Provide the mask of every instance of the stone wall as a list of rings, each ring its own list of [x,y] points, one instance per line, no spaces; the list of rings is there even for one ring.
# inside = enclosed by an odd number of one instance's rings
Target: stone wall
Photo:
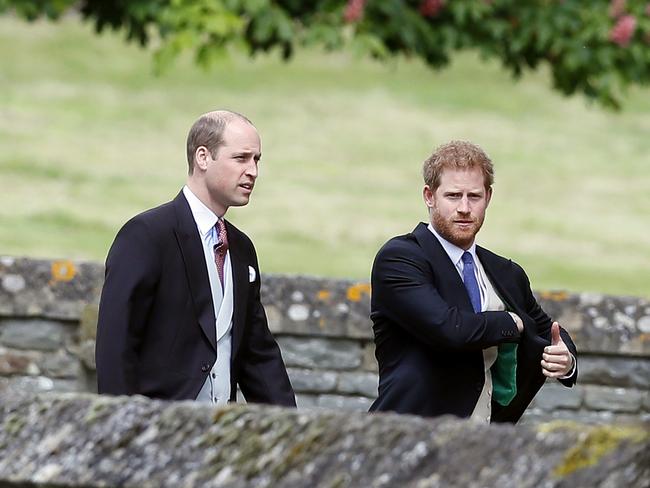
[[[358,488],[388,488],[499,487],[503,488],[646,487],[650,474],[650,436],[647,424],[624,426],[605,425],[589,426],[566,421],[534,426],[479,425],[447,416],[433,419],[387,414],[366,415],[358,412],[310,411],[246,405],[232,405],[220,408],[194,402],[165,402],[136,397],[110,397],[85,394],[47,394],[24,397],[0,393],[0,487],[97,487],[102,486],[151,487]]]
[[[96,263],[23,259],[4,257],[0,259],[0,390],[28,392],[61,391],[95,391],[94,340],[97,305],[103,277],[103,267]],[[377,381],[371,325],[368,315],[370,289],[368,283],[290,276],[264,275],[262,292],[271,328],[279,343],[301,408],[330,408],[350,410],[366,410],[376,395]],[[640,298],[553,292],[537,294],[542,307],[572,333],[580,354],[579,381],[576,387],[567,389],[552,381],[548,381],[522,419],[523,424],[553,419],[575,419],[585,422],[650,419],[650,301]]]

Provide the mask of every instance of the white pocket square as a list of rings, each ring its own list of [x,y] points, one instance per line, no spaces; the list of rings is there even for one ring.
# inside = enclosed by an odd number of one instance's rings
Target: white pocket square
[[[249,273],[249,282],[254,282],[256,278],[256,273],[255,269],[251,266],[248,267]]]

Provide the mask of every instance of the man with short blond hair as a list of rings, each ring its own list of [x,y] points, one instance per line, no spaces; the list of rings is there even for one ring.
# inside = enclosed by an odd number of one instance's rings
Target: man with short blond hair
[[[184,188],[172,201],[138,215],[126,223],[118,233],[106,259],[106,277],[100,301],[96,352],[98,392],[110,394],[136,394],[165,399],[191,399],[216,404],[235,401],[238,385],[247,401],[295,406],[295,399],[279,349],[269,330],[264,309],[260,301],[260,275],[255,248],[248,237],[223,217],[229,207],[247,205],[257,179],[261,152],[261,141],[255,126],[243,115],[230,111],[221,110],[203,114],[191,127],[187,140],[188,174]]]
[[[451,414],[484,422],[516,422],[547,378],[556,378],[567,387],[575,384],[577,376],[577,351],[569,335],[541,309],[532,293],[527,276],[520,266],[477,245],[475,238],[483,224],[486,210],[491,199],[494,174],[492,161],[480,147],[465,141],[453,141],[439,147],[425,162],[423,168],[424,185],[423,196],[429,212],[429,224],[420,223],[412,233],[390,239],[378,252],[373,266],[371,308],[380,380],[378,397],[370,411],[390,411],[428,416]]]

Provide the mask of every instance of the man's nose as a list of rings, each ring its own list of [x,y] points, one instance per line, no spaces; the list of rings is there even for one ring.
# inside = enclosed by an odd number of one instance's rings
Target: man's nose
[[[253,178],[256,178],[258,174],[258,168],[257,163],[253,160],[251,158],[251,160],[247,166],[246,172],[246,176],[247,175]]]
[[[465,214],[470,212],[470,210],[469,201],[467,197],[462,197],[457,208],[457,212]]]

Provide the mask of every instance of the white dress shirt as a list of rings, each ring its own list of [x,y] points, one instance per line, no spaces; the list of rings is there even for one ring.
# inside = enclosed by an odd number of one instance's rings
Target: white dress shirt
[[[218,234],[215,227],[218,217],[194,195],[188,187],[184,186],[182,191],[190,207],[202,243],[209,280],[215,317],[215,328],[217,340],[217,358],[203,386],[196,399],[198,401],[220,404],[228,403],[231,391],[230,384],[230,368],[232,329],[232,274],[229,249],[227,252],[224,265],[224,286],[222,287],[217,271],[215,260],[214,248],[219,242]]]

